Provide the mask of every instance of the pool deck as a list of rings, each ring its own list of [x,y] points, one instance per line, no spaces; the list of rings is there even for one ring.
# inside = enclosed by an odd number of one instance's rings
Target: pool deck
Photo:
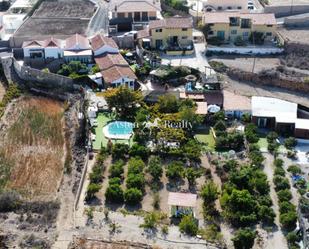
[[[96,138],[94,142],[93,140],[92,146],[93,144],[93,149],[96,151],[100,150],[102,146],[105,146],[106,147],[108,142],[108,138],[105,137],[103,133],[103,129],[109,122],[113,120],[113,118],[111,114],[107,113],[98,113],[98,115],[96,119],[98,124],[99,125],[95,128],[95,132]],[[131,145],[133,144],[133,136],[132,136],[128,139],[123,139],[115,138],[111,139],[113,143],[125,143]]]

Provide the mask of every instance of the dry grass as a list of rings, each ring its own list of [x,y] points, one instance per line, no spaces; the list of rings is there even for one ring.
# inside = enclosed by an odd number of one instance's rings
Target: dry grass
[[[64,142],[63,131],[63,123],[62,119],[63,115],[63,108],[61,103],[43,98],[26,97],[17,101],[12,115],[9,115],[14,118],[9,129],[7,131],[3,141],[0,145],[0,150],[3,150],[4,159],[13,163],[13,167],[10,168],[10,175],[7,187],[19,190],[27,197],[31,199],[38,199],[42,200],[49,199],[56,192],[63,173]]]

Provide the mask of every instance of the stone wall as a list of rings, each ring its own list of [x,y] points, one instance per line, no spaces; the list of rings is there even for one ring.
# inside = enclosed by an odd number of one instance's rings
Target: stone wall
[[[234,68],[230,68],[227,72],[227,75],[233,79],[241,81],[244,81],[251,82],[258,85],[267,85],[271,86],[280,87],[290,90],[304,92],[309,92],[309,84],[305,82],[303,78],[301,77],[293,77],[282,74],[280,72],[276,71],[266,71],[262,73],[256,74],[257,73],[246,72],[239,69]]]
[[[74,91],[74,83],[73,79],[67,77],[52,73],[46,72],[26,66],[19,64],[14,57],[5,57],[0,59],[3,66],[4,73],[8,81],[13,81],[21,84],[30,89],[32,88],[44,91],[49,91],[61,93]]]

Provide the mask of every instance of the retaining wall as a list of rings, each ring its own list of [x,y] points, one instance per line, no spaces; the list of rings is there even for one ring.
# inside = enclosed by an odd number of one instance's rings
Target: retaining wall
[[[15,71],[18,76],[23,80],[27,82],[27,86],[31,88],[32,87],[36,88],[37,87],[45,89],[60,91],[73,91],[73,79],[67,77],[52,73],[48,72],[43,72],[43,71],[19,64],[16,60],[17,59],[12,58],[14,71]]]

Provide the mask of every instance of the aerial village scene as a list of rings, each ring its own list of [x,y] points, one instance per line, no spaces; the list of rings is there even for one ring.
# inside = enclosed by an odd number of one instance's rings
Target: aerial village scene
[[[252,249],[309,249],[309,0],[0,0],[0,249]]]

